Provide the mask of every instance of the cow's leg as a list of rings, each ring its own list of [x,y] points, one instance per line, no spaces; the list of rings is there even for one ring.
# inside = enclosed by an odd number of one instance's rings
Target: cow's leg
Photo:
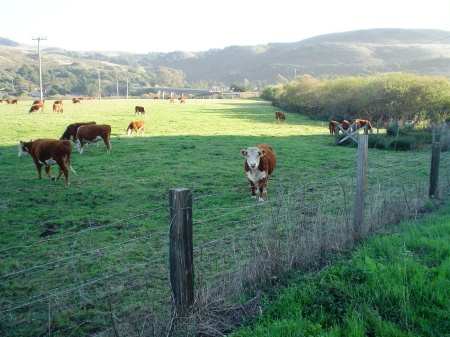
[[[55,178],[51,176],[50,170],[51,166],[50,165],[46,165],[45,167],[45,171],[48,176],[49,177],[51,181],[55,181]]]
[[[61,175],[64,173],[65,179],[65,186],[68,187],[70,183],[69,182],[68,170],[65,164],[63,163],[58,163],[59,167],[59,171],[58,175],[55,180],[57,181],[59,180]]]
[[[252,197],[250,198],[255,199],[256,197],[256,187],[253,181],[249,180],[248,180],[250,184],[251,188]]]
[[[260,202],[264,201],[263,195],[266,194],[267,194],[267,177],[259,182],[259,200]]]
[[[107,152],[109,155],[110,151],[110,147],[111,149],[110,142],[109,138],[107,139],[105,139],[104,142],[107,148]]]
[[[41,171],[42,167],[42,164],[38,163],[38,162],[35,163],[38,173],[38,179],[42,179]]]

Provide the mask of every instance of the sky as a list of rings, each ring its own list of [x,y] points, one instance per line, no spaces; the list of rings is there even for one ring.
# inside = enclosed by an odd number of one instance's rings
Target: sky
[[[313,1],[289,0],[266,1],[262,0],[192,0],[188,2],[179,0],[163,1],[133,0],[76,0],[6,0],[1,5],[0,36],[27,45],[37,44],[36,38],[44,38],[40,43],[41,48],[57,47],[72,51],[118,51],[138,53],[184,51],[194,52],[225,48],[231,46],[249,46],[300,41],[304,39],[320,35],[364,29],[385,28],[436,29],[450,31],[450,0],[317,0]]]

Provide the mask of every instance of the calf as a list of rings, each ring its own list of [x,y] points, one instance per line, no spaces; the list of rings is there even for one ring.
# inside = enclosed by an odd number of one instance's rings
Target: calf
[[[96,143],[102,140],[105,144],[107,149],[107,153],[110,153],[110,145],[111,125],[102,125],[92,124],[90,125],[85,125],[78,127],[76,135],[74,141],[78,151],[81,155],[83,152],[83,148],[84,144]]]
[[[41,170],[43,165],[45,168],[45,172],[52,181],[58,181],[61,175],[64,173],[65,179],[65,186],[68,187],[70,185],[67,165],[71,169],[74,174],[77,175],[70,163],[70,159],[72,151],[72,147],[71,142],[66,140],[44,139],[36,139],[38,140],[27,142],[20,141],[19,146],[19,150],[18,157],[31,156],[36,166],[38,173],[38,179],[42,179]],[[55,164],[59,166],[59,172],[56,178],[50,174],[50,167]]]
[[[131,135],[133,132],[134,130],[138,135],[138,131],[141,130],[141,135],[143,135],[145,131],[145,122],[144,120],[141,120],[137,121],[131,121],[128,127],[125,131],[127,135]]]
[[[77,131],[80,126],[87,125],[95,124],[97,123],[93,121],[91,122],[85,122],[75,123],[68,125],[62,136],[61,135],[60,140],[70,140],[74,141]]]
[[[285,113],[280,111],[276,111],[275,114],[275,120],[278,121],[285,121],[286,119]]]
[[[40,103],[32,105],[29,111],[29,115],[30,113],[39,112],[44,112],[44,104]]]
[[[266,144],[260,144],[255,147],[251,147],[246,150],[241,150],[240,152],[246,159],[244,166],[244,169],[251,187],[252,198],[256,198],[256,189],[259,188],[259,201],[264,201],[263,194],[267,194],[267,186],[268,178],[275,168],[276,164],[276,157],[272,147]]]
[[[63,104],[58,104],[54,103],[53,106],[53,112],[64,113],[64,109],[62,105]]]
[[[329,132],[331,135],[335,134],[335,131],[336,127],[339,123],[337,121],[331,120],[329,123],[328,128],[329,126]]]
[[[141,106],[135,106],[135,115],[143,114],[141,115],[146,116],[145,108]]]

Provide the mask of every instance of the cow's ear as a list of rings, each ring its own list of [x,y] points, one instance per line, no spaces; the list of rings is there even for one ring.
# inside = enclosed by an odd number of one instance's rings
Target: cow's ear
[[[247,155],[247,151],[245,150],[241,150],[240,152],[242,156],[246,157]]]
[[[259,150],[259,154],[261,158],[262,157],[266,154],[266,151],[263,149]]]

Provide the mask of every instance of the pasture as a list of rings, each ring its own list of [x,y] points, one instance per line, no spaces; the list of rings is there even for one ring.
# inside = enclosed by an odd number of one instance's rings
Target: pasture
[[[18,105],[0,105],[0,187],[0,271],[1,311],[0,330],[2,335],[41,335],[64,336],[121,334],[159,335],[164,329],[159,326],[170,316],[170,285],[168,279],[168,233],[169,225],[168,190],[185,186],[193,192],[194,241],[198,266],[195,271],[198,283],[223,284],[222,271],[236,270],[249,259],[261,253],[254,245],[263,227],[270,232],[281,216],[284,224],[299,223],[299,217],[325,209],[333,218],[336,212],[345,216],[340,205],[351,210],[351,190],[354,186],[355,148],[335,147],[327,123],[310,120],[300,115],[287,113],[287,122],[274,122],[276,109],[267,102],[255,100],[187,100],[184,105],[163,100],[115,100],[87,101],[76,105],[64,100],[64,114],[53,113],[49,101],[43,114],[28,114],[31,102],[20,101]],[[378,208],[371,211],[379,223],[400,218],[424,205],[429,171],[429,152],[393,152],[369,150],[369,167],[374,173],[368,189],[382,193],[396,185],[400,190],[382,198],[377,194],[369,199],[369,204],[396,208],[399,214],[385,215]],[[60,137],[68,124],[88,121],[112,125],[111,153],[107,155],[104,143],[87,147],[81,156],[73,145],[71,164],[79,177],[69,171],[71,186],[65,189],[63,179],[53,183],[44,175],[42,180],[37,180],[37,172],[31,158],[17,158],[19,140]],[[260,143],[271,144],[277,156],[277,166],[269,181],[265,204],[252,200],[243,167],[245,162],[239,151]],[[125,130],[130,122],[139,119],[146,120],[146,133],[127,137]],[[135,116],[135,105],[146,107],[147,117]],[[338,221],[336,228],[349,225]],[[275,230],[287,231],[287,224]],[[341,241],[333,238],[336,248]],[[442,175],[447,173],[443,163]],[[58,170],[52,166],[53,176]],[[295,211],[282,213],[287,208]]]

